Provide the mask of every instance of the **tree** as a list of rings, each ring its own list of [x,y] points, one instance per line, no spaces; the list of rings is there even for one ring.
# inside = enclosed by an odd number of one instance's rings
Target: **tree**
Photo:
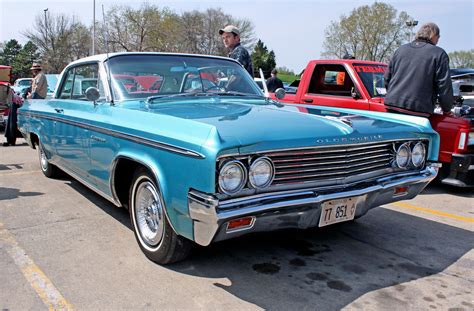
[[[4,48],[0,52],[0,64],[7,65],[12,67],[12,80],[23,77],[27,77],[31,75],[30,68],[33,62],[39,58],[39,54],[37,51],[37,47],[29,40],[23,47],[15,40],[13,39],[3,44]]]
[[[276,67],[275,55],[272,49],[269,53],[268,49],[262,41],[259,39],[251,55],[254,68],[254,76],[260,76],[259,69],[260,67],[263,72],[265,77],[269,77],[272,69]]]
[[[402,11],[397,16],[397,10],[392,6],[388,4],[379,2],[375,2],[372,6],[365,5],[354,9],[348,17],[342,15],[338,22],[332,21],[325,31],[326,41],[323,43],[324,51],[321,56],[331,58],[341,58],[348,53],[354,55],[356,59],[360,59],[376,61],[388,61],[396,49],[402,44],[408,41],[410,36],[410,30],[405,21],[413,19],[406,12]]]
[[[448,55],[450,59],[450,67],[453,68],[474,68],[474,49],[470,49],[472,50],[464,51],[458,51],[450,52]]]
[[[41,55],[43,67],[45,72],[58,73],[70,62],[77,59],[88,55],[91,48],[91,41],[90,32],[86,26],[79,21],[73,16],[72,17],[62,14],[56,15],[52,15],[48,13],[46,21],[41,14],[36,16],[34,30],[28,30],[23,34],[36,45]]]

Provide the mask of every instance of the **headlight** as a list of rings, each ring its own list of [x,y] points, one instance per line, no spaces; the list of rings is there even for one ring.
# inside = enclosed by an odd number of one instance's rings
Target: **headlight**
[[[225,164],[221,169],[219,173],[219,179],[218,183],[220,188],[224,193],[231,194],[235,193],[241,190],[245,184],[247,180],[247,172],[245,168],[240,161],[230,161]]]
[[[398,149],[396,155],[396,163],[399,168],[405,168],[407,167],[410,160],[410,151],[409,144],[407,143],[403,143]]]
[[[252,163],[250,167],[249,174],[249,181],[252,187],[257,188],[263,188],[267,187],[272,183],[274,176],[274,167],[272,162],[269,158],[265,157],[260,157]]]
[[[424,163],[426,152],[425,148],[423,143],[419,142],[417,143],[416,143],[411,152],[411,161],[414,167],[416,168],[420,168]]]

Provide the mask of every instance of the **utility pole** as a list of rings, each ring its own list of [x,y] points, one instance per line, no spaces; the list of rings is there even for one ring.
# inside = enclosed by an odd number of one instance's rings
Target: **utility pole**
[[[46,8],[42,11],[44,11],[44,16],[45,32],[45,43],[47,43],[48,30],[47,21],[47,14],[48,8]]]
[[[92,55],[95,55],[95,0],[93,0],[93,25],[92,42]]]

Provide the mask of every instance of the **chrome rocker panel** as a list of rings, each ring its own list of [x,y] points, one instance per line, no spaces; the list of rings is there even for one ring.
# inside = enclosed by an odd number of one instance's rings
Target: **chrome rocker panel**
[[[271,231],[288,228],[298,228],[302,229],[318,226],[321,213],[321,205],[324,201],[350,197],[360,197],[356,206],[356,218],[365,214],[371,209],[378,206],[396,201],[411,199],[421,192],[437,175],[439,166],[436,162],[428,165],[423,171],[381,178],[367,186],[355,185],[342,192],[337,192],[318,189],[312,189],[262,194],[254,196],[220,201],[217,197],[192,190],[188,194],[188,204],[190,215],[193,221],[195,243],[206,246],[212,242],[229,239],[253,232]],[[238,230],[227,231],[227,221],[253,215],[254,217],[252,224],[246,228]],[[395,194],[395,188],[408,187],[406,192]]]

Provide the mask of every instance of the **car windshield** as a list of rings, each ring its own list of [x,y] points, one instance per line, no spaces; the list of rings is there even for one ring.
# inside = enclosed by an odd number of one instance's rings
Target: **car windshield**
[[[31,86],[32,82],[33,81],[28,79],[26,80],[19,80],[17,84],[19,86]]]
[[[385,97],[386,91],[384,80],[384,75],[387,69],[387,66],[383,65],[353,64],[354,68],[357,73],[362,81],[365,87],[369,93],[371,97]]]
[[[113,57],[106,62],[109,69],[114,100],[124,100],[145,98],[152,101],[170,98],[209,96],[263,96],[262,92],[242,66],[235,62],[223,59],[188,55],[122,55]]]

